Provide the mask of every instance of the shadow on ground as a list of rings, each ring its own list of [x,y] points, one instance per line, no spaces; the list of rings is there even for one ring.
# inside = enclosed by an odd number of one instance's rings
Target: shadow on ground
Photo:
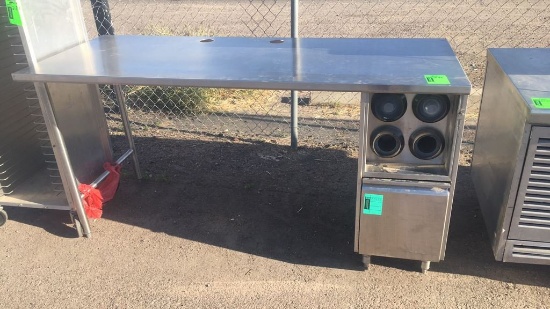
[[[290,147],[258,142],[218,138],[214,141],[149,138],[137,137],[136,142],[145,176],[143,180],[135,179],[130,165],[126,165],[120,188],[114,200],[105,205],[103,219],[141,227],[152,231],[292,263],[351,269],[362,269],[361,258],[353,253],[356,160],[340,150],[320,148],[304,148],[293,152]],[[13,220],[39,226],[56,235],[74,238],[74,234],[67,226],[70,222],[67,212],[40,211],[25,209],[9,209]],[[114,144],[123,144],[124,140],[117,139]],[[61,225],[59,216],[65,220]]]
[[[347,156],[343,151],[328,149],[301,149],[293,152],[289,147],[264,143],[234,142],[216,142],[193,140],[168,140],[152,138],[148,139],[139,138],[135,144],[149,147],[140,152],[146,180],[139,181],[126,177],[114,202],[115,207],[107,207],[104,218],[142,227],[150,230],[248,253],[293,263],[356,269],[361,268],[360,259],[353,254],[353,240],[356,160]]]
[[[178,237],[291,263],[356,270],[362,270],[361,257],[353,252],[356,160],[341,150],[318,148],[304,148],[294,151],[288,147],[264,143],[236,141],[213,141],[149,138],[137,138],[136,143],[146,178],[140,181],[134,178],[130,165],[126,166],[118,194],[113,201],[105,205],[104,218]],[[547,275],[548,266],[514,264],[498,262],[494,260],[469,173],[469,167],[460,167],[445,261],[433,263],[431,271],[483,277],[500,281],[539,286],[550,286],[550,279]],[[18,209],[11,211],[13,220],[42,227],[56,235],[73,238],[66,213],[65,224],[59,224],[59,212],[52,212]],[[373,257],[373,264],[412,271],[419,271],[419,262],[377,257]]]

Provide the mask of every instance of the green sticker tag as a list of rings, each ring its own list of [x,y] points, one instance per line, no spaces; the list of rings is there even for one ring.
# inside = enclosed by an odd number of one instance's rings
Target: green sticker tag
[[[445,75],[424,75],[424,77],[426,81],[429,85],[449,85],[451,84],[447,76]]]
[[[14,25],[21,26],[22,24],[21,18],[19,12],[17,4],[15,0],[6,0],[6,5],[9,22]]]
[[[375,215],[380,216],[382,215],[383,203],[383,195],[375,194],[364,194],[363,214],[370,215]]]
[[[533,103],[536,108],[545,109],[550,109],[550,98],[531,98],[531,99]]]

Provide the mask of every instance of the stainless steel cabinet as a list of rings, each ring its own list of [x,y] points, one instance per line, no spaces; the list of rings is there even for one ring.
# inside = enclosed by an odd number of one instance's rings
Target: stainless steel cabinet
[[[422,271],[426,273],[432,261],[441,261],[444,257],[458,165],[458,160],[463,129],[465,111],[469,89],[459,89],[438,85],[430,85],[428,77],[424,76],[427,82],[424,87],[417,87],[413,93],[407,88],[387,87],[391,92],[362,93],[360,147],[358,166],[355,251],[363,255],[365,266],[369,266],[372,256],[379,256],[410,259],[422,261]],[[461,67],[447,42],[443,41],[439,44],[448,46],[446,54],[448,58],[447,66],[432,66],[429,54],[416,66],[430,72],[439,72],[450,86],[456,80],[467,80],[463,71],[452,69]],[[415,73],[404,69],[405,74],[410,73],[409,81],[417,78]],[[418,56],[424,50],[418,45]]]
[[[486,225],[488,230],[496,260],[507,262],[515,262],[541,264],[550,264],[550,49],[488,49],[486,75],[472,163],[472,178]]]

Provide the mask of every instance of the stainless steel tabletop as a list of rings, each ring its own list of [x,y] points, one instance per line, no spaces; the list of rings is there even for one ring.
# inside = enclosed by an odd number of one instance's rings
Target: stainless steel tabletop
[[[271,43],[276,38],[212,38],[213,42],[200,42],[205,38],[158,36],[103,36],[77,46],[40,61],[34,69],[24,69],[13,74],[14,80],[25,81],[108,84],[121,84],[270,89],[300,90],[395,92],[419,92],[469,94],[471,86],[448,42],[443,39],[373,39],[311,38],[293,39],[281,38],[282,43]],[[447,75],[450,85],[428,85],[424,75]]]
[[[496,48],[488,50],[489,56],[493,57],[502,69],[508,76],[523,98],[527,106],[530,113],[530,122],[540,123],[538,122],[547,123],[550,121],[550,109],[544,108],[536,108],[532,102],[532,98],[550,98],[550,48]]]

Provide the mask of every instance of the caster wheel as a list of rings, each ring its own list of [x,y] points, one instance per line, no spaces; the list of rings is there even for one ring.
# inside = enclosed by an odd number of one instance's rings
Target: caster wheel
[[[78,237],[80,238],[84,236],[83,231],[83,229],[80,220],[77,218],[75,218],[74,221],[74,226],[76,230]]]
[[[0,208],[0,227],[4,225],[5,225],[8,220],[8,216],[6,212],[4,210]]]
[[[70,214],[71,220],[73,223],[75,229],[79,238],[83,237],[84,235],[82,225],[78,217],[75,213],[71,212]]]

